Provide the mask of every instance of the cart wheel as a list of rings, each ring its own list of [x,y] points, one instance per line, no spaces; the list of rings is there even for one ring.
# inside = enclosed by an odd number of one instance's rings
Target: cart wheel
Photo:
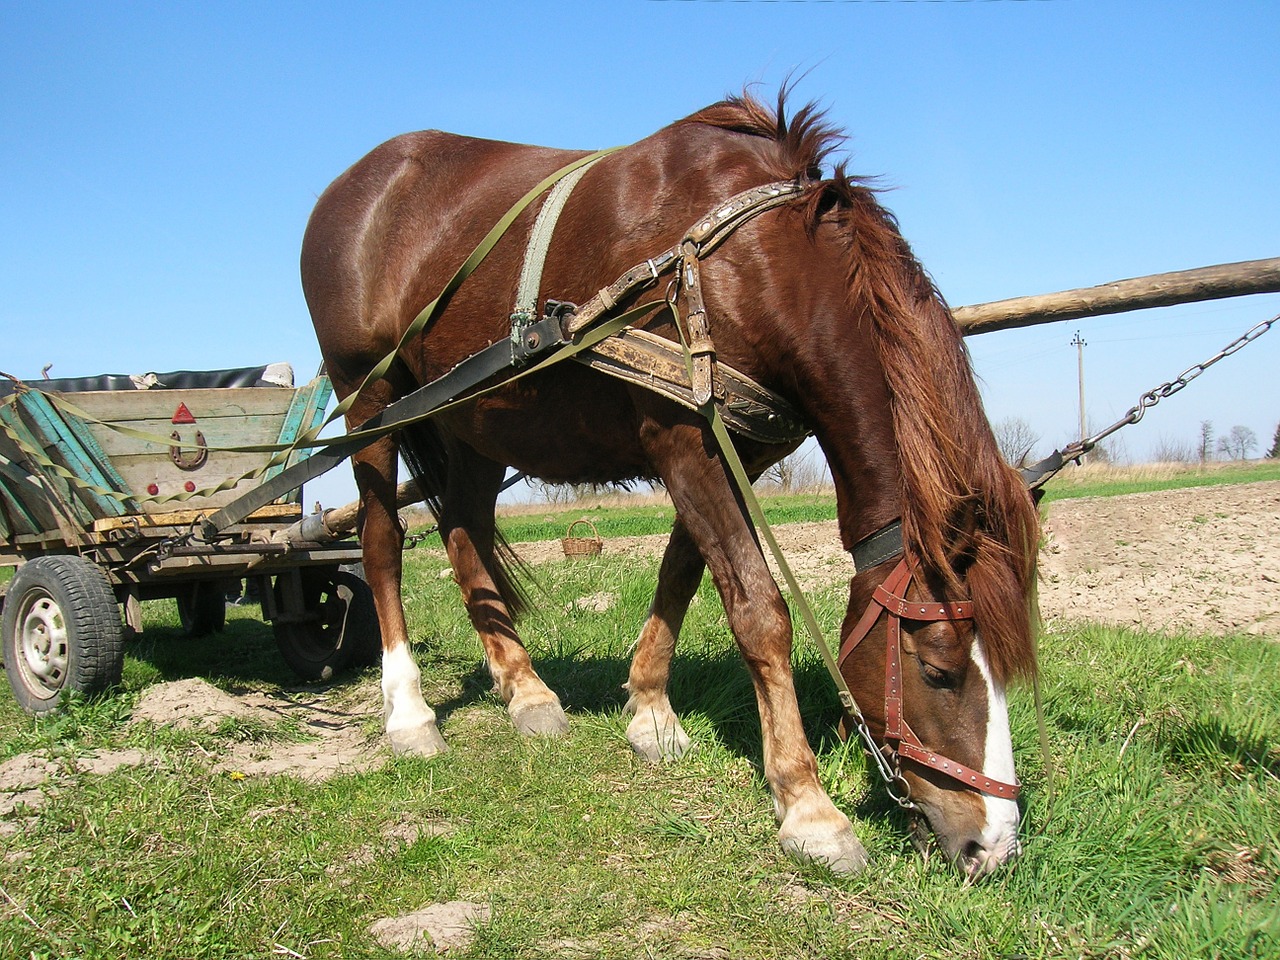
[[[17,701],[28,713],[41,714],[57,709],[65,691],[92,693],[120,683],[123,660],[123,631],[119,609],[106,574],[100,567],[76,555],[49,555],[29,560],[16,571],[6,594],[0,626],[2,632],[5,669]]]
[[[343,669],[364,667],[376,662],[381,651],[381,637],[371,590],[363,578],[351,571],[312,567],[298,570],[302,586],[303,612],[291,610],[287,604],[282,582],[288,574],[278,576],[274,589],[276,605],[281,614],[273,621],[274,634],[282,656],[291,668],[304,680],[328,680]]]
[[[201,637],[224,630],[226,619],[225,596],[225,584],[221,581],[199,581],[190,585],[189,589],[179,594],[177,598],[178,609],[182,626],[187,635],[191,637]]]

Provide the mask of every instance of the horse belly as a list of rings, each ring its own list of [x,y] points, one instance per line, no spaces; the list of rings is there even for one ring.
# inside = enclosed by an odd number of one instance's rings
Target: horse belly
[[[653,478],[654,474],[640,443],[638,416],[625,387],[570,363],[570,369],[538,376],[476,403],[470,410],[448,418],[442,426],[450,433],[490,459],[550,482],[611,483]]]

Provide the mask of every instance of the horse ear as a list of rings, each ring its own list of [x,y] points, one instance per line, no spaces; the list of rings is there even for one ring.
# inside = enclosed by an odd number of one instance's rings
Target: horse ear
[[[1043,497],[1045,492],[1043,487],[1038,486],[1030,489],[1031,497],[1034,505],[1038,508],[1039,504]]]

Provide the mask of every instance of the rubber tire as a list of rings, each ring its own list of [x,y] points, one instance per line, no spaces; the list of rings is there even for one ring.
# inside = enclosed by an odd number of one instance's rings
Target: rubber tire
[[[300,569],[305,609],[319,614],[319,620],[303,622],[273,621],[273,631],[282,657],[297,675],[306,681],[328,681],[344,669],[365,667],[377,662],[381,652],[381,636],[371,589],[363,578],[351,570],[312,567]],[[283,596],[278,577],[274,590],[278,609],[283,609]]]
[[[92,694],[119,684],[123,665],[123,627],[119,608],[105,571],[91,562],[75,555],[50,555],[31,559],[18,568],[6,593],[0,625],[6,674],[18,704],[29,714],[44,714],[56,710],[69,692]],[[57,674],[46,678],[33,671],[28,654],[39,657],[42,653],[31,648],[52,625],[58,634],[59,655],[51,659],[64,661],[51,667]]]
[[[182,626],[187,636],[194,638],[206,636],[224,630],[226,619],[225,583],[221,581],[199,581],[190,585],[189,589],[178,595],[177,600],[178,610]]]

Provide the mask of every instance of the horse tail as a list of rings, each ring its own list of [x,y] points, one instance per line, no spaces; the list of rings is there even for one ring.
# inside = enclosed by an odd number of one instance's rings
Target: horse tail
[[[399,435],[401,454],[428,508],[438,524],[441,520],[449,470],[449,451],[439,431],[430,421],[405,428]],[[533,581],[526,564],[521,560],[495,524],[489,551],[484,551],[483,543],[477,544],[484,565],[513,619],[517,619],[532,606],[526,584]]]

